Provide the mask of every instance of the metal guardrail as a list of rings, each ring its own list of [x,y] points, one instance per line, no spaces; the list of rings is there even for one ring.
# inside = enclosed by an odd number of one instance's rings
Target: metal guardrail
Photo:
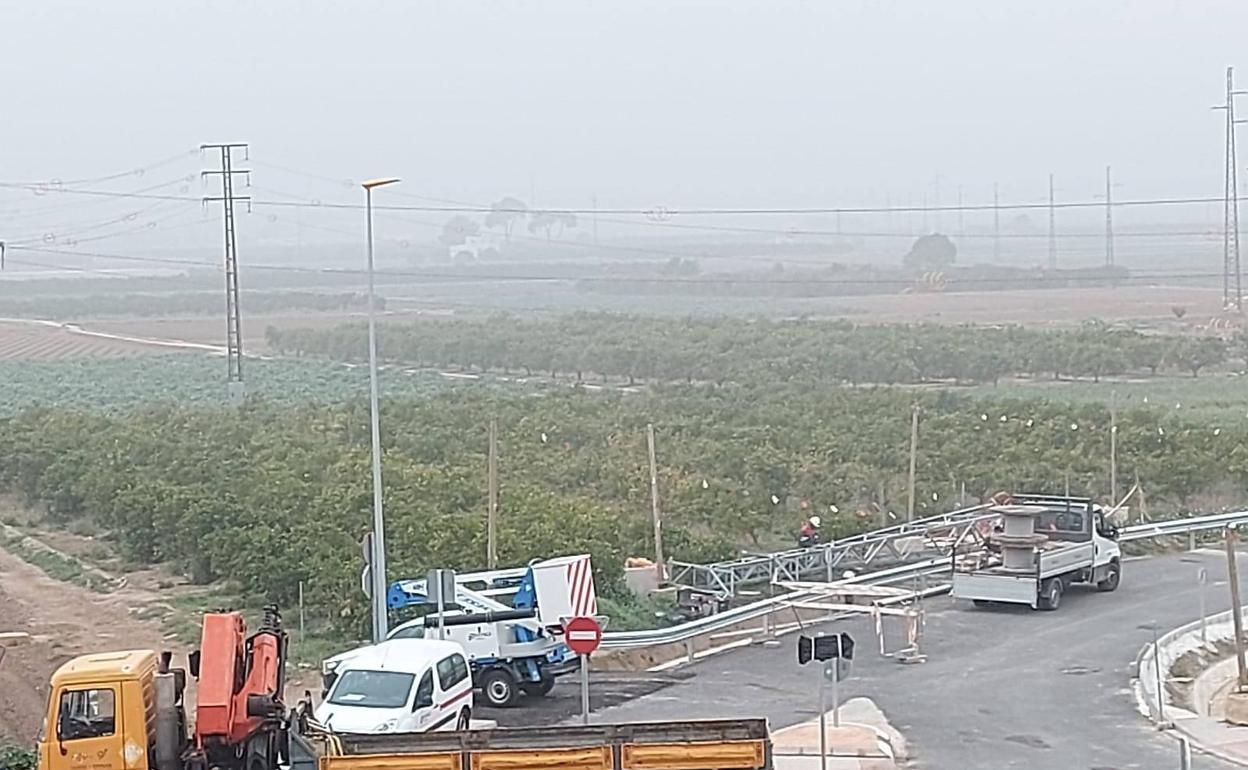
[[[705,635],[723,632],[738,624],[758,619],[795,601],[810,598],[810,592],[797,592],[769,598],[738,607],[712,616],[665,628],[641,631],[605,632],[601,645],[604,649],[633,649],[683,642]],[[1234,512],[1127,526],[1119,530],[1119,542],[1132,542],[1156,537],[1216,530],[1233,524],[1248,523],[1248,511]],[[838,582],[848,584],[886,585],[916,579],[920,576],[942,574],[951,570],[950,559],[941,557],[861,574]],[[910,526],[923,525],[942,516],[914,522]],[[969,517],[976,508],[952,513]]]
[[[1129,526],[1120,530],[1119,538],[1120,542],[1129,542],[1161,536],[1191,533],[1224,528],[1230,525],[1248,522],[1248,511],[1239,511],[1226,513],[1145,523]]]

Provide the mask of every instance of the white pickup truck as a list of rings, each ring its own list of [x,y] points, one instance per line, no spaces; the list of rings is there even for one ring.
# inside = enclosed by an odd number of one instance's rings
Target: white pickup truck
[[[1117,532],[1102,507],[1087,498],[1035,495],[1018,495],[1011,498],[1010,503],[993,509],[1002,520],[987,537],[987,546],[971,553],[954,553],[951,596],[971,600],[978,606],[999,602],[1025,604],[1035,609],[1057,610],[1063,594],[1074,582],[1092,584],[1100,591],[1113,591],[1119,586],[1121,572],[1121,550],[1117,541]]]

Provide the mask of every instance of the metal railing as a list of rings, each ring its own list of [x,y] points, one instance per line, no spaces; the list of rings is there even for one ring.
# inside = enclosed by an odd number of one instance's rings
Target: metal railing
[[[705,635],[721,633],[739,624],[759,619],[796,601],[809,598],[811,592],[795,592],[760,600],[708,617],[665,628],[639,631],[605,632],[601,645],[603,649],[626,650],[688,641]],[[1233,524],[1248,523],[1248,510],[1132,525],[1119,529],[1119,542],[1130,542],[1170,535],[1179,535],[1220,529]],[[873,571],[835,582],[847,584],[886,585],[916,580],[923,575],[941,575],[951,572],[951,561],[944,556]],[[983,506],[918,521],[903,526],[910,527],[939,525],[938,519],[958,514],[973,521],[983,516]],[[867,542],[880,531],[859,536]],[[911,529],[911,536],[919,533]]]

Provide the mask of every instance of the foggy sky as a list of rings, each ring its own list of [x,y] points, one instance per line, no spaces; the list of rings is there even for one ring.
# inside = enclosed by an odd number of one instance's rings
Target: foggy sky
[[[1222,121],[1209,107],[1223,100],[1225,66],[1239,64],[1248,87],[1248,2],[935,1],[738,2],[550,0],[546,2],[245,0],[9,0],[0,5],[1,180],[72,177],[109,173],[208,141],[248,140],[256,158],[345,180],[392,173],[404,177],[406,194],[487,202],[508,193],[549,206],[585,206],[595,193],[603,206],[852,205],[933,193],[938,174],[945,204],[962,184],[968,202],[988,202],[993,180],[1000,180],[1003,200],[1044,199],[1049,171],[1057,175],[1062,196],[1086,200],[1101,189],[1105,164],[1113,163],[1124,197],[1221,193]]]

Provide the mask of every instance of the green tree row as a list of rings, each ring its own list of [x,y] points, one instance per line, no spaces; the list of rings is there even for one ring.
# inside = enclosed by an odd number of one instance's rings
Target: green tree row
[[[645,396],[607,396],[576,391],[514,397],[474,390],[387,401],[382,416],[387,522],[392,577],[420,575],[429,567],[481,568],[485,547],[485,439],[488,416],[497,416],[501,435],[501,558],[506,564],[574,552],[592,553],[603,593],[616,591],[625,558],[651,553],[645,424],[656,424],[666,544],[673,557],[696,561],[727,557],[744,548],[787,546],[803,515],[818,510],[836,537],[875,526],[904,511],[911,394],[887,389],[721,388],[667,386]],[[369,528],[371,499],[367,410],[360,405],[290,407],[252,401],[239,411],[151,405],[124,415],[44,408],[0,420],[0,484],[43,506],[57,522],[90,517],[137,563],[168,562],[199,582],[228,578],[250,597],[291,604],[302,581],[310,611],[346,631],[362,631],[364,604],[359,589],[358,540]],[[1064,488],[1104,496],[1108,489],[1109,424],[1104,408],[938,395],[923,398],[918,481],[919,514],[948,510],[957,490],[979,499],[1001,489],[1059,492]],[[1168,411],[1134,410],[1118,415],[1119,478],[1141,478],[1153,508],[1205,506],[1219,490],[1219,502],[1241,502],[1248,479],[1248,425],[1193,425]]]
[[[1182,372],[1194,376],[1225,361],[1234,349],[1216,336],[1155,335],[1094,324],[1078,329],[1045,331],[1013,327],[882,326],[833,321],[774,321],[733,318],[677,319],[582,313],[548,318],[496,316],[478,319],[432,320],[380,327],[380,352],[384,359],[421,366],[566,375],[579,380],[606,377],[640,381],[735,383],[804,382],[815,384],[912,384],[932,382],[994,383],[1006,375],[1091,378],[1136,373]],[[348,325],[330,329],[267,329],[266,338],[273,348],[294,355],[314,355],[353,361],[366,357],[366,331],[362,325]]]

